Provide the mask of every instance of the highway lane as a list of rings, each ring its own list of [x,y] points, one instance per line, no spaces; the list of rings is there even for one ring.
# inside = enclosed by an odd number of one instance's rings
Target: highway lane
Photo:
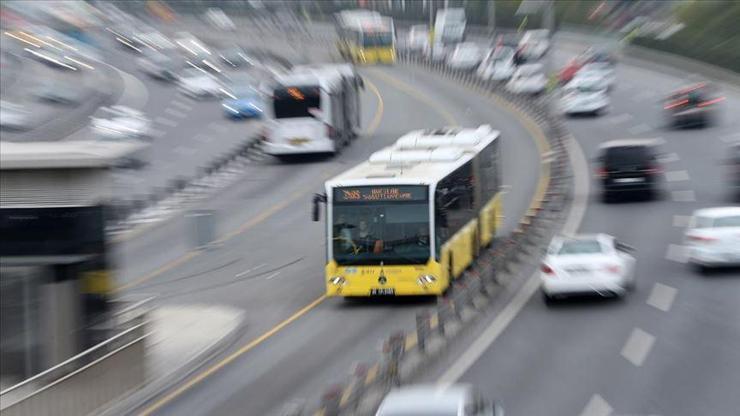
[[[176,414],[185,410],[197,414],[229,414],[238,411],[248,414],[263,414],[277,410],[289,398],[314,400],[328,383],[342,379],[355,359],[371,359],[376,356],[380,340],[395,328],[412,328],[415,309],[434,305],[433,299],[385,303],[367,302],[348,304],[338,299],[323,301],[282,331],[237,357],[202,383],[196,383],[162,409],[164,414]],[[291,202],[244,233],[226,241],[222,247],[184,262],[126,292],[158,293],[170,302],[220,302],[243,308],[248,316],[247,332],[239,344],[244,345],[323,294],[323,231],[321,225],[308,222],[308,195]],[[477,97],[446,80],[413,75],[409,69],[377,67],[362,72],[379,89],[385,103],[385,110],[381,124],[373,136],[364,138],[335,160],[301,166],[301,179],[312,178],[305,191],[320,191],[323,178],[319,173],[337,172],[359,162],[376,150],[412,128],[437,127],[454,122],[467,125],[490,123],[502,130],[504,138],[505,176],[515,183],[505,200],[507,212],[506,229],[510,229],[527,206],[539,176],[539,156],[526,130],[514,119],[481,97]],[[231,195],[244,194],[237,190],[242,184],[228,190]],[[281,193],[282,183],[278,189],[264,197],[275,198],[274,193]]]
[[[489,396],[503,400],[510,414],[589,414],[726,415],[735,413],[740,405],[736,387],[740,382],[740,327],[735,317],[739,316],[740,272],[733,270],[702,277],[684,265],[679,246],[686,217],[696,208],[729,204],[721,161],[728,141],[735,140],[740,124],[728,111],[738,108],[740,96],[731,89],[725,89],[728,99],[720,123],[708,129],[671,130],[664,127],[659,100],[686,80],[648,69],[621,64],[609,114],[600,118],[572,118],[566,123],[588,157],[596,156],[598,144],[606,140],[629,137],[664,138],[666,193],[659,201],[629,201],[606,205],[600,202],[597,187],[592,188],[592,196],[580,231],[609,233],[636,247],[638,291],[624,300],[566,302],[547,309],[539,296],[532,297],[506,330],[461,377],[459,381],[476,383]],[[555,59],[561,63],[573,50],[557,49]]]

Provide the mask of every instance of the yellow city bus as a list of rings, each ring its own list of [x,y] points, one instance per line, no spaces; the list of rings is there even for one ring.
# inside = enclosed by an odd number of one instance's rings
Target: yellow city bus
[[[393,20],[388,17],[384,17],[375,12],[362,10],[360,11],[345,11],[337,15],[337,33],[338,37],[337,48],[343,58],[356,64],[375,64],[380,63],[391,64],[396,62],[395,35]]]
[[[325,272],[327,295],[353,297],[384,295],[394,296],[443,294],[454,280],[473,262],[481,248],[490,244],[499,228],[502,215],[502,201],[499,153],[500,133],[485,125],[478,128],[448,128],[431,131],[414,131],[400,138],[394,145],[374,153],[368,160],[326,182],[324,194],[317,194],[314,199],[313,220],[319,221],[319,202],[326,202],[327,258]]]

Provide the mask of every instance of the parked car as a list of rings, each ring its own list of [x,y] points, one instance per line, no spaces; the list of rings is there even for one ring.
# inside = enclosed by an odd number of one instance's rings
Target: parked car
[[[199,68],[187,68],[182,72],[178,78],[179,87],[181,92],[193,98],[211,98],[221,96],[222,94],[223,85],[214,75],[210,74]]]
[[[644,139],[622,139],[609,141],[601,144],[600,149],[600,154],[597,159],[598,167],[597,174],[602,186],[602,194],[605,202],[610,202],[616,194],[635,193],[646,194],[651,197],[656,195],[660,190],[663,182],[663,169],[660,163],[656,140]]]
[[[221,61],[229,67],[232,68],[242,68],[254,66],[257,60],[248,54],[245,50],[237,46],[232,46],[218,51],[218,55]]]
[[[688,250],[688,261],[702,272],[706,272],[710,269],[721,267],[740,267],[740,206],[707,208],[694,211],[685,234],[684,242]]]
[[[375,414],[377,416],[425,416],[429,415],[440,416],[504,416],[502,405],[484,398],[473,386],[466,384],[457,384],[448,386],[440,385],[412,385],[393,390],[386,395]]]
[[[227,90],[223,99],[222,104],[226,116],[233,119],[250,118],[262,118],[265,104],[261,94],[256,88],[249,86],[239,86],[239,87]]]
[[[546,29],[538,29],[534,30],[527,30],[519,42],[519,45],[526,60],[538,60],[544,56],[549,49],[550,44],[549,41],[549,31]]]
[[[493,50],[486,56],[478,68],[477,71],[478,76],[486,80],[501,81],[505,81],[511,78],[516,70],[513,60],[514,54],[514,50],[508,47],[500,47]]]
[[[599,86],[580,85],[572,86],[573,81],[563,89],[560,101],[563,112],[567,115],[586,114],[599,115],[607,111],[610,105],[610,100],[606,89]]]
[[[428,48],[429,44],[429,31],[427,25],[415,25],[410,28],[408,33],[406,46],[409,51],[413,53],[422,53]]]
[[[177,79],[177,75],[182,67],[182,63],[177,59],[159,52],[147,52],[144,56],[137,59],[137,63],[140,70],[153,78],[166,81],[173,81]]]
[[[571,82],[592,84],[589,86],[597,86],[609,90],[613,88],[616,79],[613,65],[602,62],[594,62],[583,65],[577,72],[571,81]]]
[[[447,65],[453,69],[466,70],[471,70],[480,64],[482,58],[480,49],[475,43],[460,43],[455,47],[453,51],[447,59]]]
[[[506,88],[513,93],[522,94],[539,94],[545,92],[547,85],[547,79],[544,74],[542,64],[526,64],[521,66],[516,70],[511,78],[506,85]]]
[[[125,106],[116,105],[111,107],[103,107],[100,111],[103,115],[99,117],[91,117],[91,126],[94,132],[102,139],[112,140],[133,139],[143,139],[149,137],[151,132],[151,122],[142,112]]]
[[[448,52],[447,48],[444,44],[440,43],[434,43],[428,47],[425,51],[425,57],[430,60],[434,62],[441,62],[445,60]]]
[[[594,234],[592,235],[578,235],[570,237],[557,237],[553,239],[542,262],[541,271],[542,290],[545,301],[549,303],[554,299],[576,295],[622,296],[635,288],[636,280],[634,272],[636,260],[630,253],[635,249],[617,241],[613,236],[605,234]]]

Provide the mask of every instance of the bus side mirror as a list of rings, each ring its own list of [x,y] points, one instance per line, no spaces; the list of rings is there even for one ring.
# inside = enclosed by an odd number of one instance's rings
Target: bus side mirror
[[[312,202],[312,221],[317,222],[320,218],[320,210],[319,203],[326,203],[326,194],[314,194]]]
[[[365,89],[365,85],[364,78],[362,77],[358,77],[359,81],[359,87],[364,90]]]

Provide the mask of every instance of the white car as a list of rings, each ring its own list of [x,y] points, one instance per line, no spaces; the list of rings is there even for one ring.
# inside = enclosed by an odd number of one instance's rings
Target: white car
[[[410,28],[408,33],[407,42],[407,49],[411,52],[417,53],[424,52],[429,46],[429,34],[428,29],[426,25],[415,25]]]
[[[447,56],[448,51],[444,44],[440,43],[435,43],[427,47],[424,52],[425,57],[430,60],[434,62],[439,62],[444,61]]]
[[[477,69],[477,73],[479,77],[485,80],[501,81],[505,81],[511,78],[516,70],[516,67],[513,61],[514,53],[513,49],[506,47],[500,47],[492,51],[483,61]]]
[[[578,70],[571,82],[581,80],[585,83],[592,83],[597,84],[609,90],[613,88],[615,81],[615,74],[613,66],[606,62],[593,62],[585,65]]]
[[[222,95],[223,86],[221,82],[217,80],[214,76],[201,69],[191,68],[186,68],[180,75],[178,79],[179,89],[185,94],[194,98],[199,98],[218,97]]]
[[[482,59],[482,55],[480,49],[476,44],[470,43],[459,43],[447,59],[447,65],[453,69],[470,70],[479,65]]]
[[[539,94],[545,92],[547,85],[547,79],[543,71],[543,66],[540,64],[526,64],[520,66],[514,73],[513,75],[506,85],[506,88],[513,93],[522,94]]]
[[[597,115],[601,114],[607,110],[610,104],[610,100],[606,88],[583,86],[572,87],[569,83],[563,90],[561,99],[560,100],[563,113],[567,115],[584,114],[590,114]]]
[[[722,207],[700,209],[694,212],[685,234],[685,244],[687,248],[689,263],[704,271],[710,268],[719,267],[735,267],[740,266],[740,206]]]
[[[519,44],[525,58],[529,60],[537,60],[543,57],[547,52],[550,46],[549,39],[549,31],[546,29],[538,29],[536,30],[530,30],[526,31]]]
[[[470,385],[466,384],[456,384],[454,385],[412,385],[393,390],[386,395],[375,414],[377,416],[426,416],[430,415],[439,416],[504,416],[504,411],[500,404],[487,400]]]
[[[102,139],[112,140],[131,139],[142,139],[150,136],[151,132],[151,121],[139,111],[125,106],[101,107],[101,111],[106,114],[106,117],[91,117],[91,126],[94,132]]]
[[[633,251],[631,247],[616,241],[614,237],[604,234],[582,235],[570,237],[557,237],[553,239],[543,260],[541,271],[542,291],[546,301],[550,301],[556,298],[572,295],[594,294],[601,296],[622,296],[633,289],[636,283],[634,274],[635,260],[628,252]]]
[[[12,130],[25,130],[30,128],[31,116],[30,112],[25,107],[21,105],[5,101],[0,101],[0,128]]]

